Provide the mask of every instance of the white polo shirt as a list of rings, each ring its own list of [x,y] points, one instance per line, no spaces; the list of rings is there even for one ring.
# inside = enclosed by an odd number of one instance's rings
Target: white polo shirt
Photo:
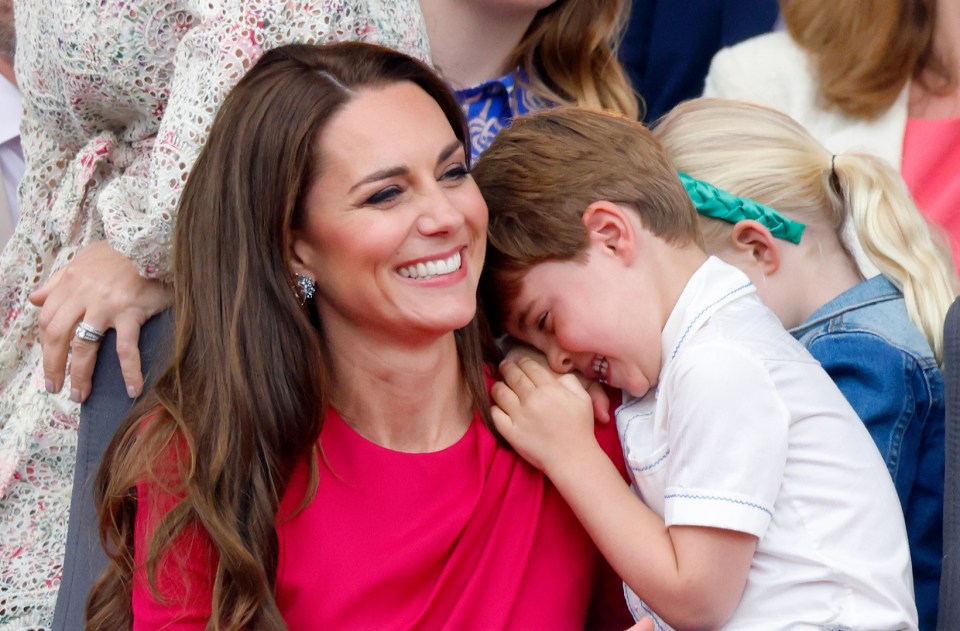
[[[742,272],[712,257],[690,278],[662,333],[663,363],[657,390],[637,400],[624,393],[625,401],[615,415],[635,491],[668,524],[713,527],[750,533],[759,539],[741,602],[724,630],[827,629],[860,629],[874,631],[917,628],[907,537],[899,501],[885,464],[862,422],[823,369],[783,328],[777,317],[759,301],[753,286]],[[636,617],[653,613],[626,587],[628,604]],[[654,615],[659,629],[670,629]]]

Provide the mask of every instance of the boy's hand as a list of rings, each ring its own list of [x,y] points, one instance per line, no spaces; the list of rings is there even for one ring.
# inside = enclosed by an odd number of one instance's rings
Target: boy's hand
[[[605,388],[600,382],[590,380],[577,371],[568,374],[574,375],[589,395],[592,403],[595,419],[598,423],[605,424],[611,420],[610,407],[611,403],[610,398]],[[522,357],[529,357],[557,377],[561,375],[550,369],[545,356],[542,352],[531,346],[518,342],[507,351],[505,358],[508,361],[518,362]]]
[[[590,397],[573,374],[558,376],[528,357],[522,357],[516,362],[507,359],[500,366],[504,381],[495,383],[491,391],[495,404],[492,409],[492,418],[499,432],[525,459],[549,475],[553,470],[590,445],[597,445],[593,430],[593,411]]]

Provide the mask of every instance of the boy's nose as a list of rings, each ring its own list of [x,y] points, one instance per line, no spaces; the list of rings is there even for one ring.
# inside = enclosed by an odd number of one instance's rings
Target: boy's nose
[[[561,349],[557,344],[552,345],[547,354],[547,358],[548,364],[553,371],[560,374],[570,372],[573,367],[572,361],[567,353]]]

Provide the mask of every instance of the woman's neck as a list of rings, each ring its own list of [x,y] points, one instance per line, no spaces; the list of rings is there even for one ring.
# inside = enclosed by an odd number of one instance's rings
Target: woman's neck
[[[471,87],[502,76],[511,70],[510,63],[514,51],[536,14],[536,9],[496,10],[484,7],[484,1],[470,2],[462,0],[419,0],[424,17],[434,64],[455,90]]]
[[[383,447],[404,452],[435,452],[454,444],[465,433],[473,417],[472,401],[464,384],[454,337],[452,333],[432,343],[419,346],[400,345],[392,346],[378,342],[352,340],[338,348],[337,340],[328,340],[332,366],[331,403],[349,425],[369,440]]]

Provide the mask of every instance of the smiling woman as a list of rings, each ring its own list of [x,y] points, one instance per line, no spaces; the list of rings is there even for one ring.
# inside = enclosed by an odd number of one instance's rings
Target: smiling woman
[[[293,242],[294,271],[316,278],[319,291],[315,302],[332,358],[347,358],[365,354],[361,349],[373,344],[380,355],[384,345],[418,343],[470,324],[476,310],[475,290],[483,263],[487,210],[478,188],[468,174],[464,148],[436,100],[410,81],[359,91],[346,108],[334,115],[320,140],[319,153],[324,156],[323,174],[310,185],[305,200],[305,219]],[[381,116],[384,111],[394,111],[390,117]]]
[[[491,430],[475,295],[485,251],[486,207],[468,171],[465,124],[454,96],[427,67],[401,53],[356,42],[325,47],[289,46],[266,53],[226,99],[183,194],[175,239],[176,343],[172,365],[108,449],[97,483],[102,533],[113,561],[91,596],[88,628],[349,629],[584,629],[595,583],[605,565],[570,510],[543,476],[496,440]],[[625,613],[617,581],[605,625]],[[619,457],[613,427],[599,431],[602,441]]]

